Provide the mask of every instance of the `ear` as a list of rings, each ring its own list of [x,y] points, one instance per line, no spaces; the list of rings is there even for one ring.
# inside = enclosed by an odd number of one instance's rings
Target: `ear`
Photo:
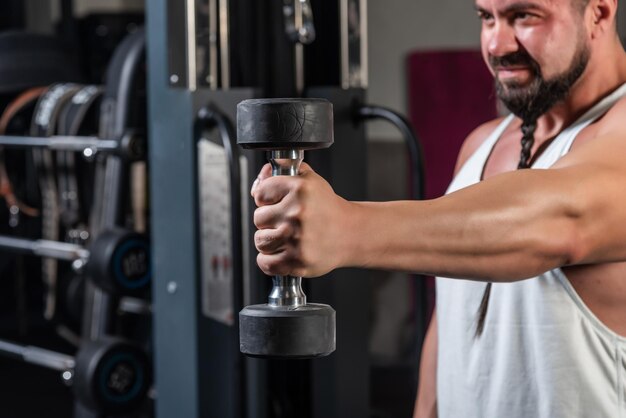
[[[596,38],[602,34],[615,30],[615,22],[617,10],[617,0],[590,0],[585,11],[585,20],[592,38]]]

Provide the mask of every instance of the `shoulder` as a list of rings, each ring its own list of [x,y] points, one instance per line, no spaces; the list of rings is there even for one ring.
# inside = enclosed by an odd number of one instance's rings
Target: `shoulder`
[[[501,117],[482,124],[475,129],[467,136],[462,145],[458,155],[455,170],[455,175],[471,155],[473,155],[480,146],[502,122],[507,117]]]
[[[553,167],[560,168],[585,164],[596,164],[596,166],[613,167],[617,169],[622,175],[626,175],[626,166],[623,162],[623,157],[626,153],[626,123],[623,122],[626,118],[626,97],[616,102],[595,124],[595,128],[592,134],[580,141],[577,140],[571,151],[556,162]]]
[[[611,108],[602,118],[598,123],[598,135],[604,135],[614,133],[622,133],[626,131],[626,125],[624,122],[626,118],[626,97],[623,97],[614,104]]]

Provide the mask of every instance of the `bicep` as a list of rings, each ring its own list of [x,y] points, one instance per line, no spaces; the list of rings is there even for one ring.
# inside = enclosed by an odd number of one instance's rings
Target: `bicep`
[[[572,200],[572,214],[577,220],[579,238],[578,242],[580,254],[576,264],[611,262],[626,260],[626,197],[626,163],[623,158],[626,153],[626,133],[615,132],[594,139],[578,147],[559,160],[550,168],[557,171],[563,180],[563,192],[567,193]]]

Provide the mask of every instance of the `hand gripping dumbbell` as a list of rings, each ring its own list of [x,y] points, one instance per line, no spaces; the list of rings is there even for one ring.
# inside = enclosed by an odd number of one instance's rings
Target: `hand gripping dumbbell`
[[[300,277],[284,276],[275,276],[267,304],[247,306],[239,313],[240,339],[240,351],[250,356],[265,358],[311,358],[325,356],[333,352],[336,345],[335,310],[328,305],[308,303],[302,289]],[[267,151],[273,176],[282,175],[297,176],[305,151],[326,148],[333,144],[333,111],[331,102],[321,99],[253,99],[240,102],[237,107],[237,130],[238,144],[244,148]]]

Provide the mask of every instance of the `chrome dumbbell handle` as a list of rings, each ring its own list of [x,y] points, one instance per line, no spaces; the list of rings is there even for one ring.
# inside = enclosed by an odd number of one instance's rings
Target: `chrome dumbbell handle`
[[[302,288],[302,278],[290,276],[274,276],[273,281],[273,286],[268,299],[268,305],[274,307],[296,307],[306,305],[306,296]],[[268,152],[268,159],[272,167],[272,175],[277,176],[281,175],[292,176],[298,175],[299,169],[304,157],[304,150],[274,150]]]

